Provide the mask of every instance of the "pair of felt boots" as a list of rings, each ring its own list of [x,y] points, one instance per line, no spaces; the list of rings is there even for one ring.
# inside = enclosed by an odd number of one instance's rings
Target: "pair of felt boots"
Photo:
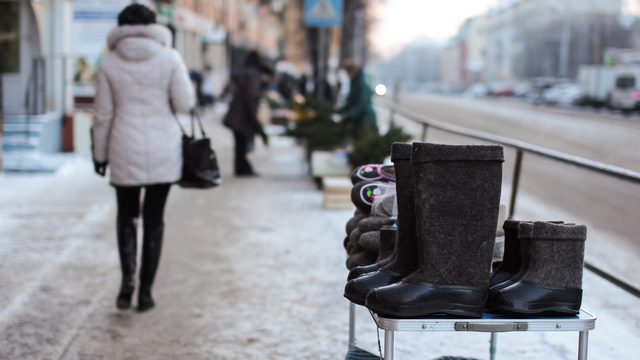
[[[489,308],[497,312],[514,316],[556,316],[560,315],[573,316],[578,314],[582,298],[582,281],[585,243],[587,230],[585,225],[565,224],[561,222],[531,222],[506,220],[503,226],[505,233],[505,245],[503,263],[491,274]]]

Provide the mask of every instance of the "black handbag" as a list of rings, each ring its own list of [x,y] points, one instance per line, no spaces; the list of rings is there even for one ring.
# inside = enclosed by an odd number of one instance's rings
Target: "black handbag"
[[[200,118],[196,111],[192,109],[191,114],[191,124],[192,136],[188,136],[176,116],[176,120],[182,133],[183,161],[182,175],[178,185],[184,188],[193,188],[206,189],[218,186],[221,182],[220,173],[216,155],[214,151],[211,147],[210,139],[206,137]],[[201,139],[196,139],[194,123],[196,118],[202,135]]]

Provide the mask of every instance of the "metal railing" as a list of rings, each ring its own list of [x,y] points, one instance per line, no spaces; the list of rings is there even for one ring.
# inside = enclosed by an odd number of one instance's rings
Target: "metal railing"
[[[451,124],[402,108],[395,104],[388,105],[377,101],[376,105],[386,108],[390,111],[390,121],[397,114],[422,126],[421,141],[426,141],[429,127],[446,132],[475,139],[499,144],[516,149],[516,154],[509,205],[508,218],[512,220],[515,210],[524,153],[528,153],[581,168],[615,178],[631,182],[640,185],[640,173],[623,168],[595,161],[549,149],[513,139]],[[640,288],[590,263],[585,261],[584,267],[606,280],[618,286],[636,297],[640,298]]]

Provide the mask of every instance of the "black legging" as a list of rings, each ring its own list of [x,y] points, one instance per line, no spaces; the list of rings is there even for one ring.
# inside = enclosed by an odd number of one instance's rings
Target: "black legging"
[[[163,218],[165,206],[171,184],[160,184],[145,186],[145,194],[143,202],[143,210],[142,214],[143,222],[143,229],[151,231],[159,226],[163,225]],[[140,200],[141,186],[134,186],[130,187],[116,186],[116,192],[118,207],[118,218],[125,220],[138,218],[140,214]]]
[[[140,284],[141,288],[151,289],[160,258],[163,239],[164,225],[163,218],[165,206],[171,184],[160,184],[156,185],[145,186],[142,214],[143,222],[143,232],[142,259],[140,271]],[[140,200],[141,186],[127,187],[116,186],[116,192],[118,207],[117,223],[118,231],[118,241],[123,277],[123,283],[130,282],[135,274],[136,252],[136,220],[140,214]]]

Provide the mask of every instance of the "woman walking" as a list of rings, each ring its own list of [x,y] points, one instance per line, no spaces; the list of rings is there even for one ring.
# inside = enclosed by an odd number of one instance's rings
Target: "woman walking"
[[[103,177],[109,164],[111,183],[116,188],[117,206],[117,234],[122,273],[122,283],[116,304],[119,309],[129,309],[135,286],[137,239],[136,223],[140,213],[141,191],[144,187],[144,199],[142,203],[143,235],[142,252],[138,294],[138,311],[146,311],[154,306],[151,289],[160,258],[164,229],[163,214],[170,187],[180,178],[182,166],[181,133],[174,117],[172,111],[187,112],[194,107],[195,97],[186,66],[178,52],[172,48],[172,33],[163,25],[155,24],[155,14],[143,5],[134,4],[127,7],[119,14],[117,27],[110,32],[107,39],[110,52],[103,56],[98,69],[92,133],[95,171]]]

